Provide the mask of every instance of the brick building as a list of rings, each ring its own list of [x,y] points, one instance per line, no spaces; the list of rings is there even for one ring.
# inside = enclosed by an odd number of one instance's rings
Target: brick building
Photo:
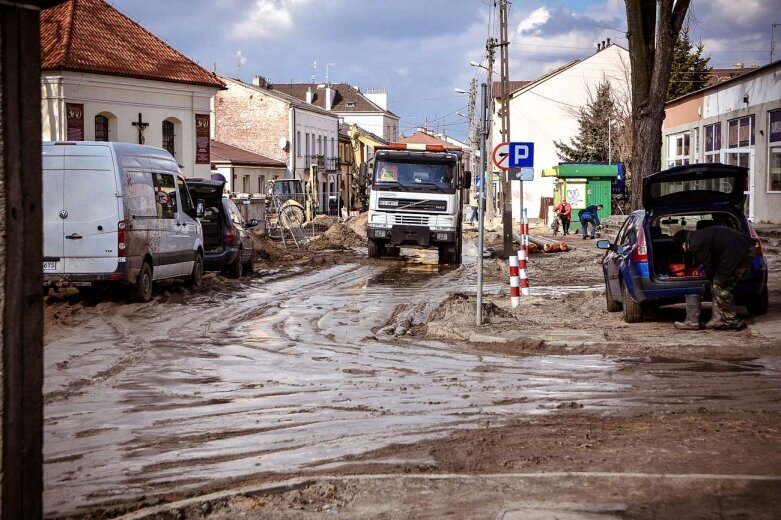
[[[223,143],[259,154],[287,165],[285,178],[294,178],[317,183],[320,208],[327,208],[329,198],[336,195],[339,169],[338,150],[338,117],[332,113],[268,87],[261,78],[256,78],[254,85],[231,78],[221,77],[227,87],[213,97],[214,139]],[[312,166],[317,166],[317,179],[311,179]]]

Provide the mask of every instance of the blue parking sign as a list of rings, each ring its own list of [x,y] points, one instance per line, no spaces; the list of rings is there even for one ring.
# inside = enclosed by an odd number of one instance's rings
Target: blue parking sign
[[[534,166],[534,143],[530,142],[509,142],[509,151],[508,166],[511,168],[530,168]]]

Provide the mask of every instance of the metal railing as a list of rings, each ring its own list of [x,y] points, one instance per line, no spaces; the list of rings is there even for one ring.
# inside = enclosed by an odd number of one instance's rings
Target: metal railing
[[[308,168],[313,165],[317,165],[319,169],[326,172],[335,172],[339,170],[340,162],[338,157],[327,157],[323,155],[310,155],[305,157],[305,166]]]

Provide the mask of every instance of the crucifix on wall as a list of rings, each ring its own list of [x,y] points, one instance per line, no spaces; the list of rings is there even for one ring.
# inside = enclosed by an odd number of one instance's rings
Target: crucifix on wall
[[[137,127],[138,133],[138,144],[144,145],[145,141],[144,132],[145,128],[150,124],[142,121],[142,113],[138,113],[138,122],[132,122],[132,125]]]

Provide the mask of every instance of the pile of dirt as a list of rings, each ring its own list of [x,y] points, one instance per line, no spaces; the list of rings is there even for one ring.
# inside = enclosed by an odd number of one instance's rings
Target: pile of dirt
[[[287,248],[280,243],[264,236],[253,235],[253,248],[258,258],[270,261],[288,261],[297,259],[303,256],[303,252],[293,246]]]
[[[336,223],[329,228],[326,232],[308,243],[307,249],[311,251],[319,251],[327,249],[347,249],[355,247],[362,247],[366,245],[365,239],[358,236],[351,228],[344,224]]]
[[[318,215],[311,221],[317,226],[321,226],[327,228],[332,226],[338,222],[338,218],[334,216],[324,215]]]
[[[350,217],[345,223],[352,231],[360,237],[365,240],[367,238],[367,234],[368,212],[364,212],[354,217]]]

